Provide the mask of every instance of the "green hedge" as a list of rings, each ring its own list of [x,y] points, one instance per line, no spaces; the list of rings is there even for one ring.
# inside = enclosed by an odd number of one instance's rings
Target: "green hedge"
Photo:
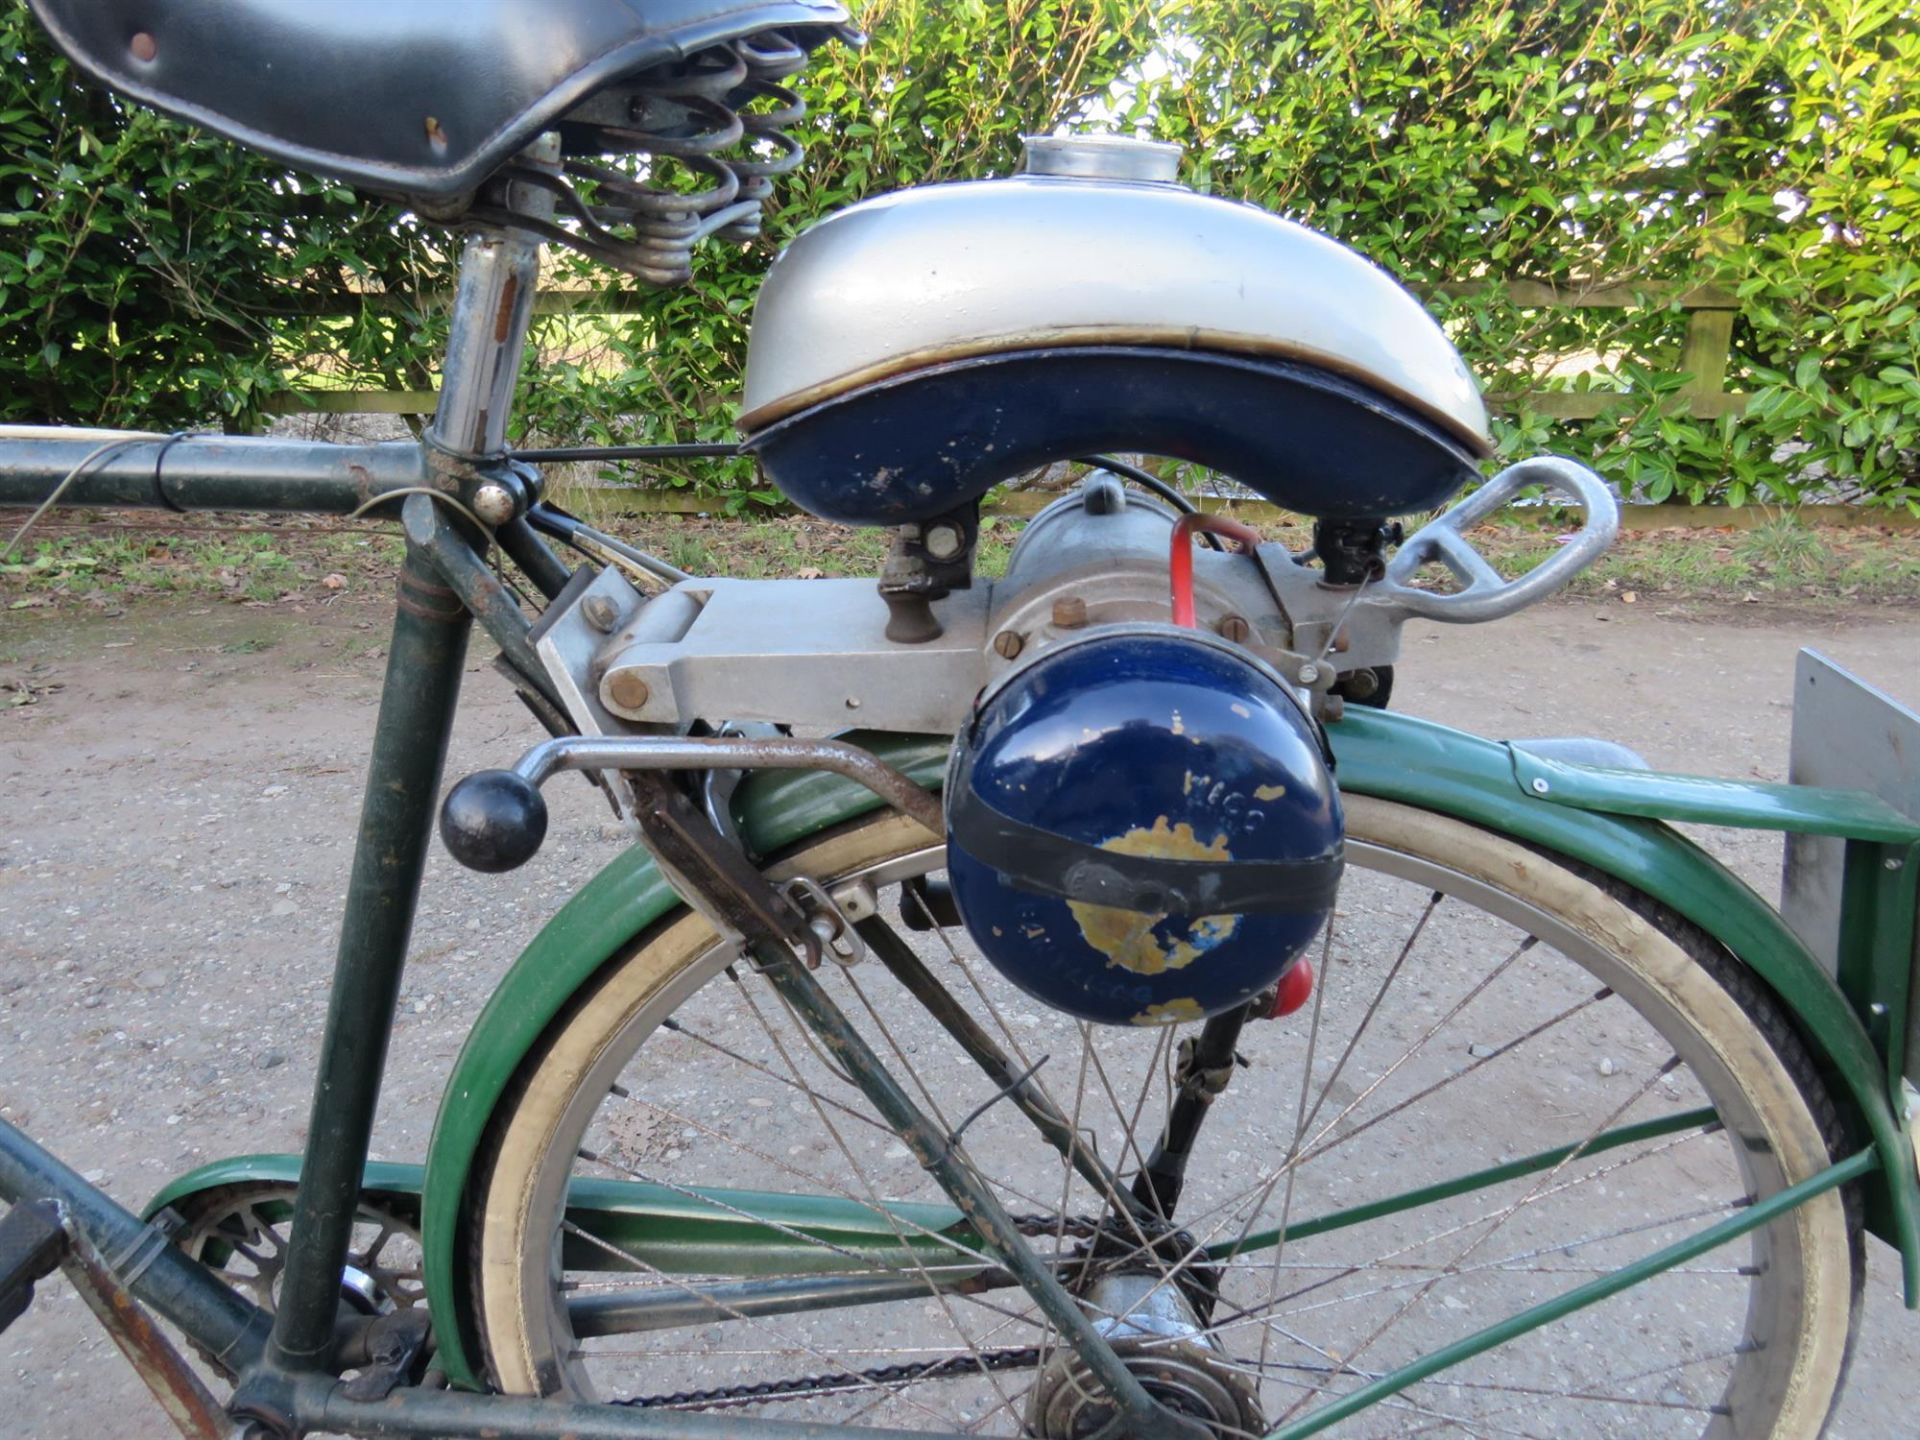
[[[1516,0],[1512,3],[1304,0],[1286,4],[1007,0],[998,5],[879,0],[862,8],[872,44],[822,55],[810,73],[809,162],[783,188],[760,243],[706,249],[694,288],[636,298],[632,323],[608,328],[576,317],[545,319],[530,351],[527,423],[548,436],[694,439],[727,434],[755,285],[781,239],[839,204],[899,185],[1009,171],[1022,133],[1084,122],[1180,141],[1200,187],[1255,200],[1330,232],[1422,288],[1491,392],[1590,387],[1631,396],[1596,420],[1556,422],[1523,403],[1500,420],[1502,449],[1590,455],[1625,487],[1650,498],[1792,501],[1815,485],[1843,480],[1877,503],[1920,509],[1920,27],[1897,0]],[[314,381],[419,389],[430,383],[443,317],[414,298],[446,287],[451,249],[442,235],[80,87],[17,7],[0,20],[0,418],[255,424],[270,394]],[[1725,388],[1751,394],[1744,416],[1695,419],[1678,406],[1686,316],[1665,297],[1704,283],[1739,296]],[[1644,291],[1640,309],[1524,308],[1507,298],[1508,279]],[[335,321],[290,316],[302,296],[340,301],[371,284],[400,299]],[[548,283],[605,285],[606,274],[562,256]]]
[[[405,294],[441,280],[443,270],[420,233],[340,186],[298,175],[228,143],[209,138],[79,81],[17,0],[0,7],[0,421],[158,426],[254,423],[268,396],[299,384],[287,362],[317,354],[375,384],[424,383],[433,365],[432,338],[406,311],[322,324],[298,313],[315,300],[352,304],[355,287],[370,276]]]

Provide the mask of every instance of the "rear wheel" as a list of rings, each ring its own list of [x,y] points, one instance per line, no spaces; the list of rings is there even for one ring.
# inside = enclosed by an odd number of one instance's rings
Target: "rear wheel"
[[[1044,1010],[986,967],[958,928],[940,928],[916,881],[938,871],[941,855],[909,821],[881,816],[814,840],[774,869],[867,888],[890,935],[1082,1137],[1073,1166],[925,1007],[876,960],[817,976],[900,1081],[961,1149],[1151,1392],[1226,1435],[1270,1432],[1437,1348],[1688,1236],[1829,1165],[1837,1126],[1811,1063],[1771,998],[1709,938],[1639,895],[1493,833],[1401,805],[1349,796],[1349,871],[1322,950],[1315,999],[1288,1019],[1247,1023],[1198,1135],[1172,1215],[1115,1202],[1152,1158],[1199,1026],[1130,1031],[1087,1026]],[[1081,1437],[1105,1422],[1104,1397],[945,1197],[758,974],[728,962],[704,921],[684,913],[651,931],[558,1021],[495,1123],[472,1214],[477,1312],[492,1378],[504,1389],[871,1425]],[[1841,1193],[1829,1191],[1742,1238],[1406,1389],[1336,1426],[1338,1435],[1817,1436],[1838,1393],[1859,1293],[1859,1230]]]

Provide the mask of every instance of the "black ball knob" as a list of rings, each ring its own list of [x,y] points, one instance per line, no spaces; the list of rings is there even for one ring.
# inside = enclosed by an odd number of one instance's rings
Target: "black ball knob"
[[[448,851],[465,867],[488,873],[506,872],[523,864],[539,850],[548,828],[548,811],[538,787],[512,770],[492,769],[476,772],[457,783],[447,795],[440,813],[441,836]]]

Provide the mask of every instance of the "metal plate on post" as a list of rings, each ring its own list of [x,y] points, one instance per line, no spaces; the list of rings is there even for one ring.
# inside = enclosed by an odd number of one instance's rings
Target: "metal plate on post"
[[[858,727],[900,733],[951,733],[986,677],[988,585],[955,592],[934,607],[943,632],[922,644],[902,644],[885,638],[887,612],[869,579],[689,580],[648,603],[649,611],[691,595],[687,621],[664,635],[647,634],[644,627],[609,638],[594,660],[603,667],[602,696],[612,684],[630,684],[638,700],[609,733],[639,725],[684,726],[693,720],[782,723],[819,732]]]
[[[606,567],[567,607],[554,606],[533,628],[529,636],[551,682],[581,735],[616,735],[632,733],[632,726],[606,710],[592,681],[593,659],[612,631],[634,624],[647,600],[615,570]],[[600,618],[598,626],[589,617]]]
[[[1789,778],[1795,784],[1865,791],[1920,821],[1920,716],[1812,649],[1801,649],[1796,665]],[[1789,833],[1786,837],[1781,914],[1830,974],[1837,972],[1845,840],[1840,838]]]

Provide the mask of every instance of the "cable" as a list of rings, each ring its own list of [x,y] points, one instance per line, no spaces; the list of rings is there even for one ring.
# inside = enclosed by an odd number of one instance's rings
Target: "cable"
[[[1165,500],[1184,516],[1201,513],[1196,505],[1174,486],[1149,472],[1110,456],[1088,456],[1078,458],[1073,462],[1094,468],[1107,470],[1148,490]],[[1217,536],[1203,532],[1204,541],[1216,552],[1224,549]]]
[[[1191,537],[1197,533],[1211,533],[1223,536],[1238,544],[1246,555],[1253,555],[1262,541],[1257,531],[1238,522],[1222,516],[1190,512],[1177,521],[1172,531],[1169,570],[1171,617],[1173,624],[1191,629],[1197,625],[1193,592]]]
[[[529,509],[526,519],[534,529],[559,540],[602,564],[616,563],[631,573],[636,569],[670,586],[692,578],[688,573],[649,553],[628,545],[591,527],[549,501],[542,501]]]
[[[726,442],[620,446],[593,446],[553,447],[509,451],[509,459],[556,462],[601,460],[620,461],[639,461],[696,458],[730,458],[746,453],[741,445]]]
[[[0,560],[9,556],[37,522],[52,508],[79,477],[97,462],[133,446],[168,438],[156,433],[143,433],[115,439],[98,446],[73,466],[19,528],[0,552]]]
[[[188,512],[168,495],[162,482],[162,466],[167,453],[178,443],[191,437],[191,432],[183,430],[172,433],[159,447],[155,456],[153,474],[153,494],[158,505],[176,514],[184,515]]]

